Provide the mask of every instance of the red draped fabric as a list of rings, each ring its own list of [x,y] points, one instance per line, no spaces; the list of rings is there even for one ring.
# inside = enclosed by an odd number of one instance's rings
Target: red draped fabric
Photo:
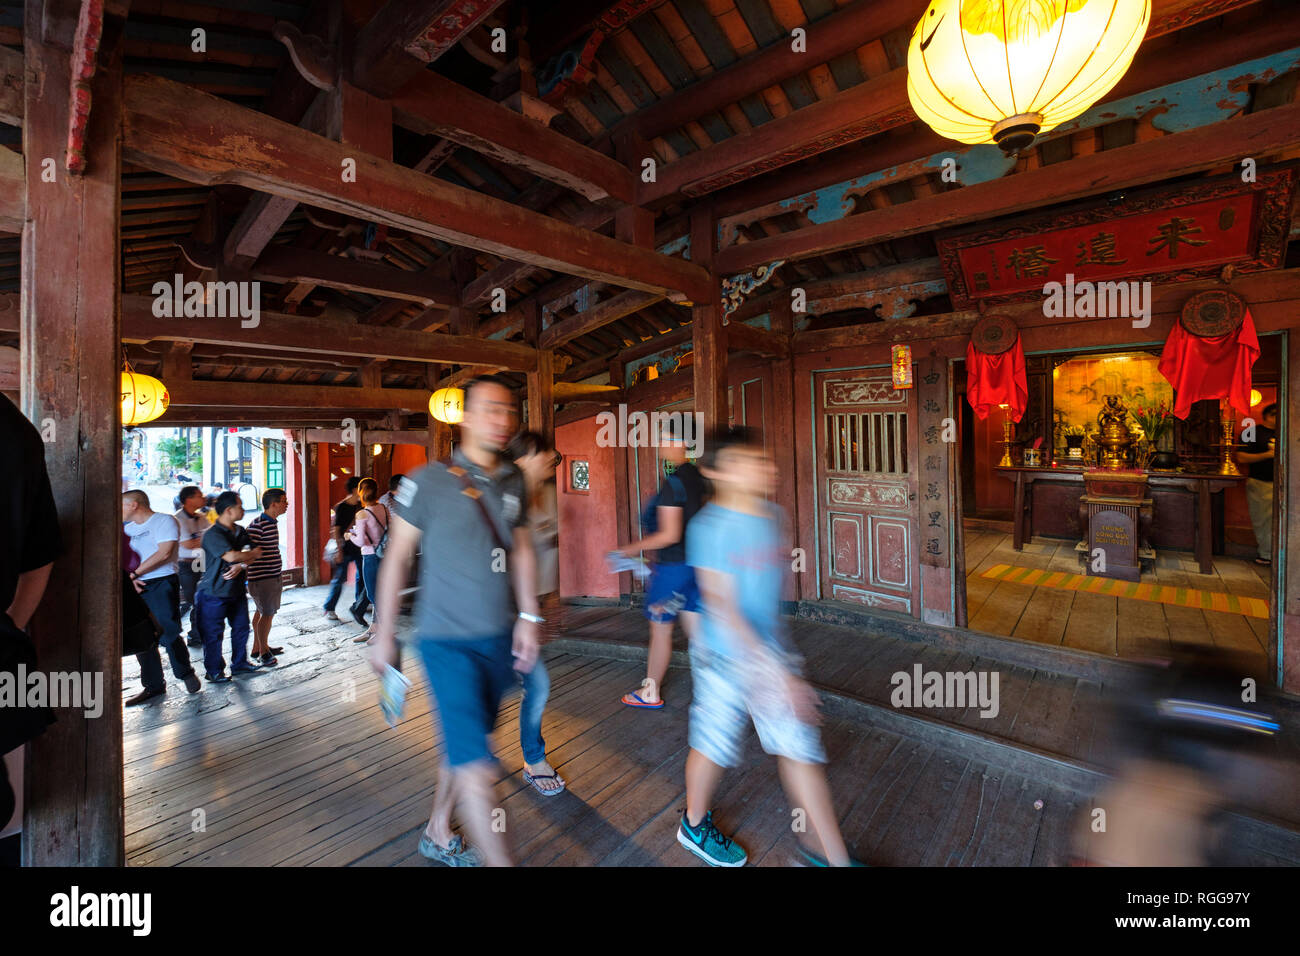
[[[1012,348],[1000,354],[990,355],[977,350],[972,342],[967,345],[967,398],[975,413],[981,419],[986,418],[990,411],[1004,404],[1009,406],[1008,413],[1012,421],[1020,421],[1027,407],[1028,394],[1025,361],[1021,340],[1018,335]]]
[[[1252,317],[1247,309],[1240,327],[1232,332],[1216,337],[1201,338],[1187,332],[1180,321],[1175,322],[1164,347],[1158,367],[1175,391],[1175,416],[1186,419],[1194,402],[1199,400],[1228,398],[1235,408],[1244,411],[1249,409],[1252,380],[1251,370],[1261,351]]]

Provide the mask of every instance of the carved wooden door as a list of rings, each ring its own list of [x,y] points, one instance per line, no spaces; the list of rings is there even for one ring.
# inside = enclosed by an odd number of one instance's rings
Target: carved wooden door
[[[887,370],[851,370],[814,373],[814,395],[817,472],[817,535],[819,542],[819,583],[821,596],[914,615],[918,614],[919,581],[916,472],[919,462],[912,405],[914,390],[895,390]]]

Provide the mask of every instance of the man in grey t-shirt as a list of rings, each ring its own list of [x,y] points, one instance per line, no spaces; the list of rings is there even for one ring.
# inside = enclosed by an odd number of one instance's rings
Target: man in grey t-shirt
[[[378,584],[377,627],[372,665],[381,673],[395,660],[399,594],[417,549],[421,548],[420,587],[416,607],[416,647],[423,658],[437,702],[446,755],[430,821],[419,844],[422,855],[453,865],[474,865],[477,849],[490,865],[510,865],[506,839],[493,824],[493,759],[489,740],[504,691],[516,682],[514,670],[527,673],[537,661],[540,618],[536,593],[536,561],[527,519],[523,476],[502,452],[519,425],[518,405],[508,382],[492,375],[465,384],[461,441],[448,466],[433,463],[407,479],[397,493],[399,511],[394,514]],[[471,850],[450,830],[451,805],[455,801],[475,847]]]

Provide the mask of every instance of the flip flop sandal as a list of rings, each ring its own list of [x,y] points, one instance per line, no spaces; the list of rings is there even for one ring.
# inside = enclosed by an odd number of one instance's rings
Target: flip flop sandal
[[[644,700],[636,693],[630,693],[622,697],[622,703],[628,706],[643,709],[661,709],[665,706],[662,698],[656,702],[648,702]]]
[[[564,791],[566,786],[565,782],[559,777],[558,773],[534,775],[525,770],[523,774],[524,779],[538,792],[544,796],[549,797],[555,796]],[[554,780],[559,783],[559,787],[552,790],[545,790],[538,785],[538,780]]]

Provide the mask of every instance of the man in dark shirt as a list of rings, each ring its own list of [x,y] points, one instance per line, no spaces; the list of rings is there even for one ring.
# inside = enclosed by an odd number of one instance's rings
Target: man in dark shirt
[[[686,461],[686,449],[681,437],[669,434],[661,443],[659,454],[666,471],[655,500],[656,529],[636,543],[614,552],[624,557],[632,557],[642,551],[655,551],[653,572],[645,594],[645,614],[651,623],[646,677],[638,691],[624,695],[621,702],[632,707],[658,709],[663,707],[660,689],[671,658],[673,623],[680,614],[687,637],[693,637],[698,620],[699,594],[693,571],[686,561],[686,534],[688,523],[700,509],[705,495],[704,479],[694,465]]]
[[[363,627],[369,627],[363,615],[371,604],[365,590],[362,574],[362,557],[360,548],[344,537],[362,506],[357,490],[360,480],[359,476],[350,476],[346,483],[347,496],[334,506],[334,519],[331,528],[331,535],[337,546],[333,559],[335,565],[326,602],[324,606],[325,616],[333,620],[339,620],[335,610],[350,566],[354,567],[355,583],[354,601],[349,610],[352,617]]]
[[[0,667],[10,668],[10,679],[16,681],[16,663],[30,651],[30,643],[23,633],[43,596],[55,560],[63,551],[57,513],[45,464],[45,447],[38,429],[6,398],[0,395],[0,447],[6,449],[9,471],[0,503],[0,515],[8,532],[8,546],[0,550],[0,608],[6,609],[0,624]],[[10,784],[6,762],[21,768],[22,747],[16,747],[8,754],[0,753],[0,834],[11,828],[8,821],[21,818],[21,807]],[[26,715],[11,711],[0,710],[0,739],[29,739],[34,728]],[[17,832],[0,842],[0,860],[17,862]]]
[[[250,673],[260,670],[247,659],[247,643],[250,630],[244,574],[245,566],[258,560],[262,555],[261,549],[252,547],[247,531],[235,523],[245,515],[238,493],[227,491],[219,495],[214,506],[218,517],[202,538],[203,572],[196,593],[207,680],[218,683],[229,682],[232,678],[226,675],[221,646],[226,621],[230,622],[232,650],[231,673]]]
[[[1237,455],[1238,464],[1247,466],[1248,476],[1246,483],[1247,504],[1257,543],[1257,565],[1271,565],[1272,547],[1274,473],[1277,414],[1277,403],[1271,403],[1262,409],[1259,422],[1254,429],[1254,441],[1244,442],[1245,431],[1242,436],[1244,447]]]

